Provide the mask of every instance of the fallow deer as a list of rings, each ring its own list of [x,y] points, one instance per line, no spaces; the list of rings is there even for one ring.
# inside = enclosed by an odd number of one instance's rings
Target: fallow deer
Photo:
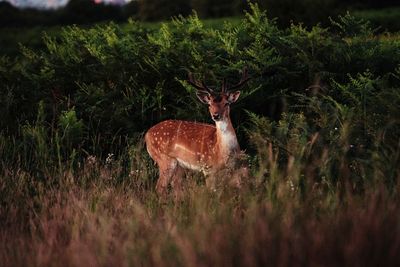
[[[156,187],[156,190],[159,195],[163,195],[171,182],[175,192],[180,192],[182,177],[184,174],[184,169],[189,169],[203,172],[206,176],[206,185],[213,189],[215,185],[215,177],[218,172],[229,167],[235,166],[238,158],[241,153],[236,134],[231,122],[230,115],[230,105],[238,100],[241,91],[231,91],[239,88],[249,80],[247,69],[243,69],[241,80],[235,85],[229,87],[225,79],[224,79],[221,92],[215,92],[204,83],[196,81],[190,73],[188,83],[197,89],[196,95],[201,102],[208,105],[212,120],[214,120],[215,125],[201,123],[188,121],[174,120],[167,120],[159,123],[148,130],[145,136],[145,140],[148,152],[151,157],[157,164],[159,168],[159,176]],[[239,171],[243,173],[238,176],[247,176],[247,167],[241,167]],[[236,179],[237,186],[241,182]]]

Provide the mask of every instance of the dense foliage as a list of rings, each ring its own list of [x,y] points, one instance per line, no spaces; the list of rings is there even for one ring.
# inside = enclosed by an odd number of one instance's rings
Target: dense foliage
[[[196,15],[163,24],[160,30],[151,30],[133,21],[123,28],[115,24],[100,25],[90,29],[71,27],[64,28],[58,38],[44,36],[45,49],[38,51],[22,48],[20,57],[13,59],[3,57],[1,61],[1,111],[3,118],[0,123],[4,135],[15,138],[15,142],[27,141],[28,129],[43,127],[48,138],[52,139],[55,135],[69,139],[60,121],[67,121],[72,127],[66,127],[74,136],[65,149],[69,151],[80,148],[91,154],[108,149],[118,140],[139,134],[158,121],[168,118],[176,118],[208,121],[206,109],[194,98],[193,89],[184,82],[189,71],[211,84],[219,87],[222,77],[227,77],[230,82],[236,82],[241,68],[248,66],[252,78],[233,114],[234,124],[238,125],[248,117],[239,110],[246,110],[278,120],[281,112],[305,113],[311,132],[326,131],[342,127],[343,112],[350,113],[355,123],[359,121],[363,129],[357,126],[350,143],[369,147],[378,136],[378,132],[389,124],[397,130],[397,125],[393,121],[396,114],[396,90],[398,86],[399,62],[399,40],[390,37],[376,38],[366,22],[359,21],[348,15],[339,17],[338,21],[333,21],[330,29],[317,26],[308,29],[296,24],[282,31],[254,5],[252,10],[237,27],[227,24],[220,30],[205,27]],[[322,110],[309,110],[320,105]]]
[[[398,190],[400,171],[400,39],[396,36],[377,36],[366,22],[347,15],[332,20],[329,29],[318,26],[307,28],[297,24],[282,29],[254,4],[239,25],[226,24],[220,29],[206,28],[196,14],[164,23],[160,29],[151,29],[133,21],[123,27],[112,23],[91,28],[65,27],[58,37],[44,36],[45,49],[34,51],[23,46],[17,58],[0,58],[0,165],[0,219],[1,259],[9,265],[25,265],[33,259],[38,266],[51,264],[56,257],[65,257],[66,264],[119,265],[230,265],[233,261],[241,265],[337,265],[396,264],[399,260],[397,253],[400,244]],[[168,118],[210,121],[206,108],[196,100],[194,90],[186,81],[188,71],[211,85],[220,86],[223,76],[236,83],[243,67],[247,67],[252,78],[243,90],[239,103],[233,107],[232,116],[242,147],[247,149],[251,174],[247,187],[241,193],[223,189],[214,194],[202,187],[203,178],[188,174],[186,194],[182,202],[159,203],[154,193],[154,183],[157,173],[143,146],[142,135],[151,125]]]

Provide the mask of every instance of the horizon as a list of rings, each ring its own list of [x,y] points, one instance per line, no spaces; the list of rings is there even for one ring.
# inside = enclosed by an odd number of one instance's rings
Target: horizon
[[[0,2],[7,2],[11,4],[13,6],[17,8],[26,8],[47,9],[54,9],[61,8],[67,5],[70,0],[0,0]],[[133,0],[90,0],[97,4],[103,3],[106,4],[119,5],[123,5],[128,3],[132,1]]]

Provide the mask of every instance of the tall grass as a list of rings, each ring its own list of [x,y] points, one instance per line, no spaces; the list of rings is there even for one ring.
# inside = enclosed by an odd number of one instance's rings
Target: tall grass
[[[370,186],[366,186],[362,194],[354,194],[352,185],[347,182],[332,184],[315,174],[313,167],[323,161],[329,161],[331,151],[326,151],[328,159],[315,159],[303,164],[298,164],[298,158],[292,159],[285,169],[280,166],[273,148],[269,144],[266,149],[269,154],[266,161],[251,170],[257,175],[251,176],[248,187],[238,191],[222,187],[216,192],[207,191],[201,178],[192,173],[187,176],[182,200],[174,203],[173,198],[160,202],[154,191],[153,168],[150,164],[138,170],[133,167],[127,175],[117,179],[121,171],[121,162],[98,162],[92,158],[77,171],[69,170],[43,178],[18,170],[3,171],[0,179],[1,197],[0,259],[3,266],[171,266],[291,266],[295,265],[350,266],[396,266],[399,262],[400,237],[399,226],[400,220],[398,190],[389,191],[383,183],[377,182]],[[140,162],[148,162],[143,150],[135,158]],[[338,173],[342,180],[348,175],[344,170]],[[298,170],[307,165],[305,173],[300,174]]]
[[[125,151],[119,156],[109,154],[103,159],[90,155],[76,166],[68,165],[47,169],[43,172],[29,172],[13,167],[3,169],[0,178],[1,207],[0,212],[0,260],[4,266],[205,266],[291,266],[296,265],[343,266],[395,266],[400,263],[399,253],[400,248],[399,155],[400,148],[386,148],[383,139],[356,157],[351,150],[351,133],[358,130],[358,125],[351,122],[352,117],[342,120],[342,128],[333,133],[322,130],[315,132],[311,130],[303,113],[284,115],[278,124],[249,112],[248,136],[256,152],[249,157],[251,175],[243,188],[237,189],[222,186],[216,191],[209,191],[204,185],[204,178],[196,173],[187,172],[182,199],[176,202],[172,195],[161,202],[154,190],[157,170],[150,160],[140,139],[127,143]],[[323,104],[309,97],[308,111]],[[339,116],[340,107],[330,109],[338,113],[320,115]]]

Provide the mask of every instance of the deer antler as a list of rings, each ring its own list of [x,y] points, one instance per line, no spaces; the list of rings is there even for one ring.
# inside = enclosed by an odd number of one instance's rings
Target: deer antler
[[[225,78],[224,80],[222,90],[224,92],[239,88],[240,87],[247,82],[250,78],[248,75],[248,72],[247,67],[244,67],[242,71],[242,75],[241,80],[237,84],[232,86],[227,89],[227,86]]]
[[[189,71],[188,78],[188,83],[190,84],[197,89],[201,91],[206,92],[210,94],[214,93],[213,92],[213,90],[208,87],[207,86],[202,80],[200,85],[199,82],[195,80],[192,73],[190,72]]]
[[[227,91],[227,87],[228,83],[227,85],[227,79],[225,78],[223,79],[222,90],[221,89],[222,93],[226,93]]]

